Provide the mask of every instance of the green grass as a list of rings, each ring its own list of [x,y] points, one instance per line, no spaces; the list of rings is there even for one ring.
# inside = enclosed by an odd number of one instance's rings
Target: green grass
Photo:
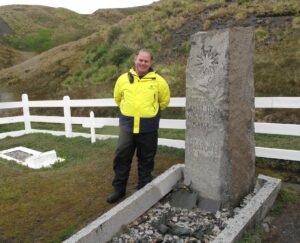
[[[256,146],[263,147],[276,148],[285,149],[300,150],[300,137],[298,136],[277,135],[270,134],[256,134],[255,136]]]
[[[1,124],[0,127],[0,133],[8,132],[13,131],[24,130],[24,123],[14,123],[10,124]]]
[[[0,242],[11,242],[60,242],[85,225],[111,208],[105,201],[112,189],[111,185],[112,175],[112,162],[116,145],[116,140],[98,141],[92,145],[89,139],[81,138],[74,138],[68,139],[62,136],[55,136],[39,134],[33,134],[15,138],[8,138],[0,141],[0,150],[6,149],[16,146],[23,146],[41,151],[47,151],[53,149],[57,151],[58,156],[65,158],[65,162],[57,164],[51,168],[46,168],[34,170],[10,161],[0,159],[0,207],[1,211],[0,224]],[[163,147],[159,147],[156,159],[154,175],[158,175],[174,164],[184,162],[184,151]],[[136,161],[134,161],[132,171],[128,185],[128,196],[135,191],[136,181]]]
[[[264,234],[262,227],[258,226],[254,228],[245,232],[241,239],[237,242],[240,243],[256,243],[261,242]]]
[[[282,185],[281,189],[277,197],[276,203],[274,205],[271,211],[271,215],[276,216],[282,214],[283,209],[287,207],[288,204],[292,204],[299,203],[300,201],[300,197],[296,195],[294,189],[286,185]]]

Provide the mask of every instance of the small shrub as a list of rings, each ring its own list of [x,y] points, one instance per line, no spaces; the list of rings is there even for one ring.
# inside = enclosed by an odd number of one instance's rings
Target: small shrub
[[[106,66],[101,68],[97,70],[92,77],[92,82],[94,83],[98,83],[109,80],[116,79],[116,78],[118,75],[118,68],[114,65],[108,65]]]
[[[76,80],[73,76],[71,76],[67,77],[63,82],[63,85],[66,87],[71,86],[74,82],[75,84]]]
[[[190,52],[191,46],[191,42],[190,41],[186,41],[182,43],[181,46],[180,51],[183,53],[188,54]]]
[[[203,25],[203,30],[208,30],[210,28],[211,22],[211,21],[207,19],[207,21],[206,19]]]
[[[127,59],[134,53],[134,49],[133,49],[130,47],[123,45],[118,45],[120,46],[116,46],[111,52],[110,60],[111,64],[118,66],[124,62]]]
[[[212,19],[222,18],[226,17],[229,13],[228,14],[228,9],[223,7],[220,8],[215,11],[210,13],[208,17],[209,19],[214,20]]]
[[[176,29],[177,29],[182,26],[182,24],[187,20],[184,17],[180,16],[173,16],[169,18],[166,24],[168,28],[173,30]]]
[[[112,27],[109,32],[108,35],[107,39],[107,43],[110,44],[114,42],[121,34],[122,33],[122,29],[119,27]]]
[[[261,27],[260,27],[256,29],[255,32],[255,36],[257,41],[264,41],[268,36],[268,32],[264,29]]]
[[[187,5],[184,10],[183,15],[186,16],[192,15],[192,14],[196,12],[197,13],[199,13],[205,10],[205,4],[202,2],[198,2],[198,1],[196,2],[192,2]]]
[[[248,15],[247,12],[248,11],[239,10],[235,15],[235,19],[237,20],[241,20],[246,19]]]
[[[93,68],[86,69],[81,76],[85,79],[89,79],[96,71],[96,68],[95,67],[91,67]]]
[[[101,43],[101,44],[95,47],[91,48],[86,51],[87,53],[86,58],[85,56],[84,63],[87,64],[97,64],[99,67],[105,64],[106,64],[106,54],[108,53],[109,49],[109,47],[107,43]]]
[[[250,2],[250,0],[237,0],[237,3],[240,5]]]
[[[292,27],[295,29],[300,29],[300,16],[296,16],[298,17],[294,17],[292,21]]]
[[[78,76],[77,77],[82,75],[82,70],[80,69],[78,70],[76,70],[74,74],[74,76]]]

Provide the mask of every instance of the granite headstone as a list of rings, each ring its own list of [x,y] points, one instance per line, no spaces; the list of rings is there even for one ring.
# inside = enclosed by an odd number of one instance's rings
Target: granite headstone
[[[255,178],[255,151],[254,128],[254,116],[255,112],[254,101],[253,65],[254,51],[254,33],[252,27],[236,27],[228,29],[205,32],[199,32],[193,35],[191,39],[192,44],[187,66],[186,77],[186,127],[185,184],[190,185],[192,189],[198,192],[200,197],[199,207],[214,211],[222,207],[229,207],[237,205],[241,199],[253,189]]]

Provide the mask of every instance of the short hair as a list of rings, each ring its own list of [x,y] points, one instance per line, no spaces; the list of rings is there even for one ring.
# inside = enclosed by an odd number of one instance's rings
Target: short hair
[[[151,50],[143,48],[139,49],[138,49],[136,53],[136,57],[140,52],[145,52],[150,54],[151,60],[152,62],[154,59],[153,54]]]

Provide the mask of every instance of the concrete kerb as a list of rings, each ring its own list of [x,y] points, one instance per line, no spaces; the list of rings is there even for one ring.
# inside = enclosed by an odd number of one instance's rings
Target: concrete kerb
[[[183,178],[184,164],[180,164],[172,167],[143,188],[132,195],[122,202],[75,234],[63,242],[65,243],[82,242],[86,243],[103,242],[107,242],[116,234],[121,230],[122,226],[126,225],[134,220],[143,214],[164,196],[171,191],[174,185]],[[245,230],[257,223],[261,222],[274,203],[281,186],[281,180],[263,175],[259,175],[257,180],[262,186],[250,201],[234,218],[230,219],[225,229],[214,239],[213,243],[226,243],[235,242],[241,237]]]
[[[172,167],[143,188],[135,193],[95,220],[65,241],[65,243],[78,242],[92,242],[90,243],[99,242],[108,242],[115,234],[119,232],[123,225],[126,225],[134,220],[143,214],[164,196],[171,191],[175,184],[182,179],[184,164],[179,164]]]
[[[279,179],[266,176],[260,174],[257,179],[262,186],[255,195],[245,207],[233,218],[229,220],[228,224],[224,230],[214,239],[213,243],[222,243],[237,242],[241,237],[244,231],[252,226],[257,223],[260,223],[264,218],[272,206],[276,198],[281,186],[281,180]]]

